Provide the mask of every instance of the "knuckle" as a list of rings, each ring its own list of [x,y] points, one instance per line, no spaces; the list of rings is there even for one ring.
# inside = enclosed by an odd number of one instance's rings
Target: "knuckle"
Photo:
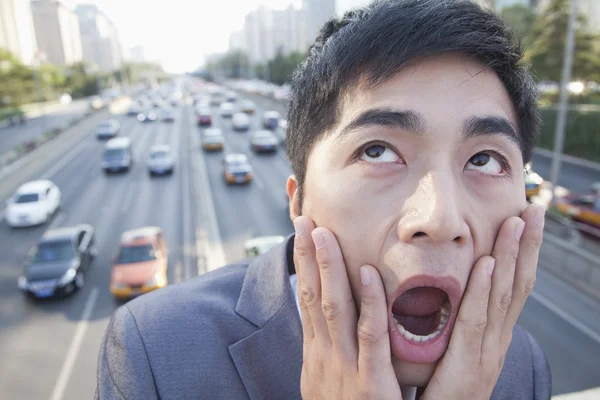
[[[528,297],[533,290],[533,289],[535,285],[536,279],[535,277],[532,277],[528,279],[521,285],[521,292],[522,296],[527,297]]]
[[[331,299],[323,299],[321,305],[322,311],[324,316],[327,321],[334,321],[338,319],[342,311],[342,308],[339,303]]]
[[[311,288],[305,286],[300,288],[301,301],[309,308],[314,307],[317,301],[315,293]]]
[[[295,240],[295,250],[294,248],[295,255],[299,257],[300,258],[305,258],[308,256],[308,252],[307,248],[303,245],[301,244],[299,240]]]
[[[512,299],[512,295],[511,291],[506,291],[508,292],[503,293],[496,303],[496,309],[502,313],[506,313],[511,303]]]
[[[486,328],[487,324],[487,318],[485,314],[478,316],[470,316],[467,318],[463,317],[457,317],[458,322],[462,325],[466,327],[467,332],[473,337],[478,337],[482,336]]]
[[[362,318],[359,322],[357,328],[357,336],[361,344],[366,345],[371,345],[376,343],[380,341],[384,336],[388,334],[387,325],[385,330],[378,331],[375,327],[373,323],[368,319]]]
[[[531,237],[529,241],[530,245],[535,248],[539,248],[542,246],[543,240],[543,235],[538,235],[536,234]]]

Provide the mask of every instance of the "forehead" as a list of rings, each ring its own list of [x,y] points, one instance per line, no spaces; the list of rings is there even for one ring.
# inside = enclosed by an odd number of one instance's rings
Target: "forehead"
[[[366,109],[382,107],[403,110],[412,110],[423,116],[429,127],[457,128],[453,123],[462,124],[464,120],[474,116],[492,116],[503,117],[509,120],[514,127],[518,126],[513,105],[506,89],[495,72],[471,57],[453,53],[413,60],[389,79],[374,87],[368,88],[364,81],[360,81],[343,99],[338,127],[342,127]]]

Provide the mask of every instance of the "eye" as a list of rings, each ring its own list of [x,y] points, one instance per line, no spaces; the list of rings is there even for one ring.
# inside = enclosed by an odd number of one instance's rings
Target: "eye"
[[[362,153],[360,159],[364,161],[376,163],[392,163],[397,162],[401,159],[397,154],[388,147],[380,144],[368,146]]]
[[[490,175],[501,175],[504,171],[503,165],[503,161],[498,161],[495,157],[488,153],[478,153],[472,157],[468,162],[465,168],[468,170],[475,170],[482,173]]]

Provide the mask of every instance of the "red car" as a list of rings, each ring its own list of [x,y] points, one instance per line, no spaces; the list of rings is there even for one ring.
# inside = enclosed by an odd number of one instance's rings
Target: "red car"
[[[210,126],[212,123],[212,118],[210,114],[200,114],[198,117],[198,125],[201,126]]]

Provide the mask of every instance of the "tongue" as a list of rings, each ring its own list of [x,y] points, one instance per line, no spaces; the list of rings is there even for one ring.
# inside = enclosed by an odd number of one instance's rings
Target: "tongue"
[[[392,309],[392,313],[397,316],[410,317],[417,318],[431,316],[438,312],[447,299],[447,296],[445,292],[437,288],[429,287],[419,287],[408,290],[398,297],[393,304]]]

